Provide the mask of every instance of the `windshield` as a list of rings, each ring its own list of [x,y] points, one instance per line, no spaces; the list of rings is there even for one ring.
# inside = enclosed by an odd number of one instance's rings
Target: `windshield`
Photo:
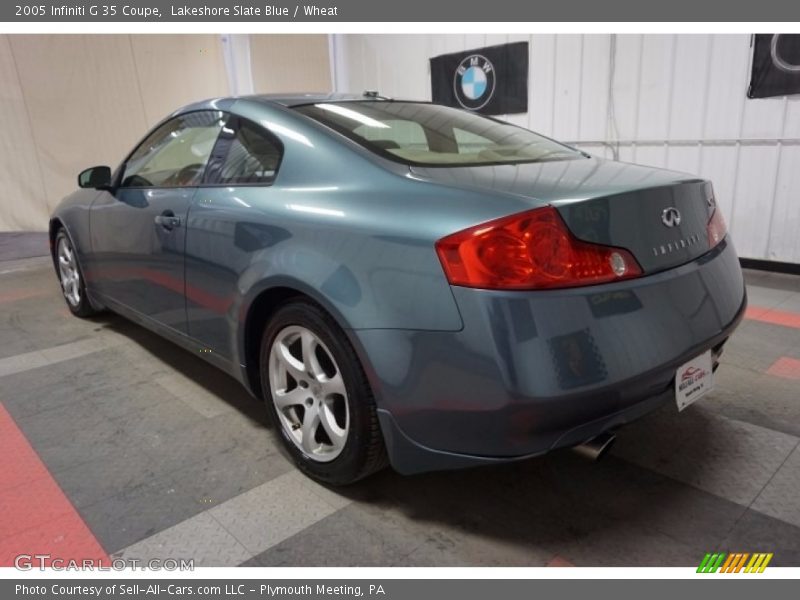
[[[573,159],[583,157],[579,152],[528,130],[466,111],[427,103],[384,101],[353,101],[355,102],[323,103],[294,107],[300,112],[343,134],[378,154],[409,165],[426,166],[471,166]]]

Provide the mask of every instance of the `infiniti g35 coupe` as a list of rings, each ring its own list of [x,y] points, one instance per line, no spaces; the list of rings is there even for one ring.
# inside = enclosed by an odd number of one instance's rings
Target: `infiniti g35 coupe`
[[[525,129],[474,113],[428,103],[390,100],[367,94],[272,96],[213,99],[182,108],[157,125],[115,169],[94,166],[78,175],[79,190],[62,201],[50,220],[51,255],[70,311],[83,318],[107,307],[184,346],[241,381],[254,396],[265,400],[283,444],[305,474],[333,485],[354,482],[389,463],[403,474],[515,460],[570,446],[596,456],[612,441],[614,430],[668,402],[679,411],[711,390],[721,348],[740,320],[746,304],[742,274],[710,183],[690,175],[596,158]]]

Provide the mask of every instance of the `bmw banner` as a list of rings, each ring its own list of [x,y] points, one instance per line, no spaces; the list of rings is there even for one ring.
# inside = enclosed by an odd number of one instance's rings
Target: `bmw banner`
[[[528,42],[517,42],[438,56],[430,59],[432,94],[433,102],[467,109],[489,115],[498,115],[527,112],[528,76]]]
[[[800,94],[800,34],[759,34],[754,36],[752,68],[750,85],[748,91],[748,98],[761,98],[794,94]]]

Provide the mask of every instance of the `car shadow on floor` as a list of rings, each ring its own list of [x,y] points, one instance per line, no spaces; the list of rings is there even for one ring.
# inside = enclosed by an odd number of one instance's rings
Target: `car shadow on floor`
[[[433,473],[404,477],[388,470],[339,493],[364,506],[379,520],[395,520],[398,527],[412,524],[430,538],[419,557],[409,556],[412,565],[445,560],[465,565],[545,564],[556,555],[578,565],[612,565],[689,566],[698,564],[706,548],[716,548],[747,509],[612,454],[593,464],[568,450],[559,450],[545,456],[509,464],[460,471]],[[674,419],[664,419],[659,440],[679,440],[687,435],[677,430],[682,425]],[[707,415],[697,412],[690,415],[692,435],[702,440],[709,424]],[[703,442],[693,441],[694,447],[702,452]],[[449,543],[451,557],[441,558]],[[629,425],[635,440],[637,423]],[[660,453],[649,447],[646,452],[652,455]],[[669,454],[670,447],[656,449]],[[641,427],[652,428],[653,423],[644,423]],[[681,475],[691,479],[691,471]]]
[[[189,379],[220,400],[228,404],[252,420],[257,422],[267,428],[271,428],[271,423],[262,402],[250,395],[241,383],[228,374],[170,341],[127,319],[109,312],[104,312],[91,319],[101,328],[125,337],[154,358]]]

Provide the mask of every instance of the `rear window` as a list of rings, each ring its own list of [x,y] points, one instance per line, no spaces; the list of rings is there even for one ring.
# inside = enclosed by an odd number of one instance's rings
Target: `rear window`
[[[409,165],[426,166],[469,166],[576,159],[584,156],[575,150],[525,129],[466,111],[432,104],[388,101],[356,101],[352,102],[323,103],[294,107],[297,111],[347,136],[375,153]]]

